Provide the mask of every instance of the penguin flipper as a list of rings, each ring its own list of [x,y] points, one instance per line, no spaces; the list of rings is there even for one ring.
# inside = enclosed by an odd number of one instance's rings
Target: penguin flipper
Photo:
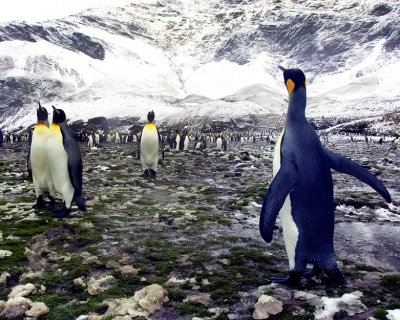
[[[162,138],[157,128],[156,128],[158,136],[159,141],[159,145],[161,148],[162,160],[165,160],[164,145]]]
[[[27,170],[30,181],[33,181],[32,171],[30,157],[30,147],[29,149],[27,159]]]
[[[342,173],[348,174],[353,176],[363,182],[367,184],[379,193],[387,202],[391,203],[391,197],[388,191],[384,185],[372,174],[367,170],[362,167],[353,161],[335,153],[325,148],[325,153],[329,161],[329,164],[331,168]]]
[[[281,167],[271,184],[265,197],[261,211],[259,227],[261,235],[266,242],[271,242],[276,219],[283,205],[286,198],[294,187],[297,180],[297,173],[293,165],[294,164],[286,164],[282,163]]]

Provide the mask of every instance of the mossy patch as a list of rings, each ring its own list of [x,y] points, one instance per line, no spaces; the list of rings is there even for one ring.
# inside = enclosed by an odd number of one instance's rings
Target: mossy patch
[[[384,287],[398,298],[400,299],[400,275],[387,275],[381,278],[381,285]]]
[[[207,317],[213,315],[208,311],[208,307],[202,304],[195,302],[186,302],[184,303],[176,303],[174,306],[175,310],[181,315],[193,315],[199,317]]]

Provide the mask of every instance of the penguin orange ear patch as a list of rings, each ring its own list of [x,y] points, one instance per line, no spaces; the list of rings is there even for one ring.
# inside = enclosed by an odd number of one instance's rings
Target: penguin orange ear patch
[[[290,79],[289,78],[286,82],[287,89],[289,94],[290,95],[292,91],[293,91],[295,87],[295,83]]]

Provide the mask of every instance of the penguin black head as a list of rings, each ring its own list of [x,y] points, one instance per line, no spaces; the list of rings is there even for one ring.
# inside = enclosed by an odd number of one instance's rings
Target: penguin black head
[[[47,120],[48,118],[48,114],[47,109],[43,108],[40,103],[39,101],[39,106],[37,110],[37,118],[39,123],[39,121],[43,122]]]
[[[155,115],[154,111],[150,111],[147,116],[147,120],[150,122],[153,122],[155,117]]]
[[[296,90],[302,87],[305,88],[306,84],[306,79],[304,73],[299,69],[286,69],[281,66],[278,67],[283,71],[284,78],[284,82],[287,88],[289,95],[295,90]]]
[[[52,105],[53,109],[53,123],[59,124],[60,123],[64,122],[66,120],[66,116],[64,111],[62,109],[58,109],[53,106]]]

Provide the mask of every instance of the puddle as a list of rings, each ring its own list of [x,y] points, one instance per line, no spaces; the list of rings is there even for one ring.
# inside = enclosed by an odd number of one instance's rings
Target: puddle
[[[344,257],[349,260],[359,264],[364,264],[396,272],[400,272],[400,248],[399,244],[400,226],[396,225],[356,222],[342,222],[335,225],[335,251],[339,257]]]

